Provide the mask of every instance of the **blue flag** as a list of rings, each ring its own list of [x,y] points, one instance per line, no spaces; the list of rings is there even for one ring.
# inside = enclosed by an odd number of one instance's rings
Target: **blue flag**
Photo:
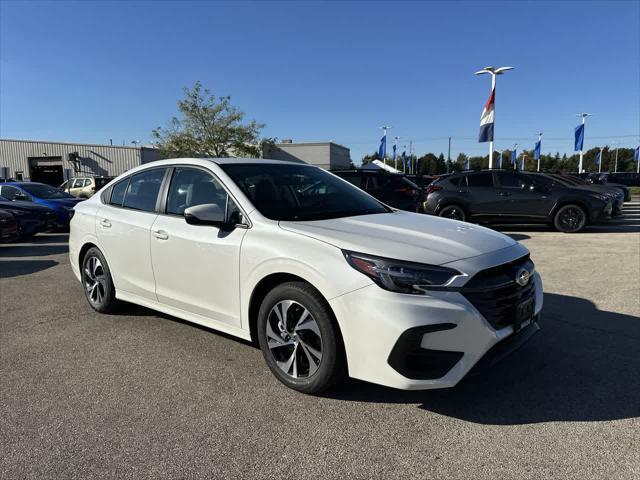
[[[601,150],[596,153],[595,162],[596,165],[600,165],[601,159],[602,150]]]
[[[540,140],[536,142],[534,149],[534,158],[535,160],[539,160],[540,158],[541,142]]]
[[[395,161],[397,156],[396,149],[397,149],[397,145],[394,144],[392,148],[392,160],[394,160]]]
[[[575,129],[575,134],[574,151],[582,151],[583,149],[584,135],[584,124],[579,124]]]
[[[386,157],[386,135],[385,134],[382,138],[381,137],[380,144],[378,152],[380,158],[383,159]]]
[[[517,151],[515,148],[512,152],[511,161],[512,166],[514,166],[515,168],[517,156]]]
[[[639,146],[635,148],[634,155],[634,161],[636,162],[640,161],[640,146]]]
[[[403,170],[406,170],[406,153],[407,152],[403,151],[401,157],[402,158]]]

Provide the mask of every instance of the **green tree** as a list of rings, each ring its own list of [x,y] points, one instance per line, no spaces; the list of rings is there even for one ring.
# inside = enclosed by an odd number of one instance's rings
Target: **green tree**
[[[261,141],[258,136],[265,125],[252,120],[248,123],[243,123],[244,113],[232,105],[229,97],[215,97],[198,80],[190,90],[187,86],[183,90],[185,97],[177,102],[181,118],[173,117],[166,128],[158,127],[152,131],[155,146],[167,157],[191,156],[198,157],[260,156],[261,151]]]

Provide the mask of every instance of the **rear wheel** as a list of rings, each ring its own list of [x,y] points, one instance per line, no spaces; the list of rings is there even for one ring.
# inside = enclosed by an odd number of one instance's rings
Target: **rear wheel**
[[[115,290],[108,265],[104,257],[98,248],[93,247],[87,251],[83,260],[81,273],[85,296],[88,302],[93,309],[101,313],[107,313],[113,310],[117,303],[115,296]]]
[[[311,286],[303,282],[288,282],[275,287],[264,299],[260,308],[257,325],[258,341],[267,364],[274,375],[288,387],[306,393],[318,393],[331,387],[343,379],[346,374],[346,361],[339,331],[330,308],[322,296]]]
[[[586,225],[587,216],[583,208],[577,205],[572,204],[563,206],[557,211],[554,217],[554,226],[559,231],[567,233],[574,233],[579,231]]]
[[[439,216],[446,218],[462,221],[466,221],[466,214],[463,208],[458,205],[448,205],[441,209],[439,213]]]

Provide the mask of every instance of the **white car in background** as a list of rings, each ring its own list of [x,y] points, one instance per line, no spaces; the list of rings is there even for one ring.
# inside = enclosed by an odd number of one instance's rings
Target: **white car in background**
[[[509,237],[489,229],[452,220],[391,209],[349,183],[315,166],[258,159],[184,159],[153,161],[116,178],[97,195],[77,205],[71,224],[70,254],[72,270],[81,282],[88,302],[98,312],[108,312],[121,299],[258,343],[272,372],[285,385],[308,394],[322,391],[347,376],[401,389],[424,389],[454,386],[493,346],[507,344],[511,338],[526,338],[536,330],[543,297],[542,283],[525,247]]]

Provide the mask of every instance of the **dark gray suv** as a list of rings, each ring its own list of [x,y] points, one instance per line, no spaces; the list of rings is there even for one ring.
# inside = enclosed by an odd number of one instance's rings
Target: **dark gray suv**
[[[557,230],[570,233],[580,231],[586,224],[604,222],[610,218],[612,209],[611,201],[605,196],[596,192],[567,187],[546,176],[506,170],[486,170],[482,171],[459,173],[434,182],[427,189],[426,213],[463,221],[470,221],[480,223],[527,223],[539,223],[553,225]]]

